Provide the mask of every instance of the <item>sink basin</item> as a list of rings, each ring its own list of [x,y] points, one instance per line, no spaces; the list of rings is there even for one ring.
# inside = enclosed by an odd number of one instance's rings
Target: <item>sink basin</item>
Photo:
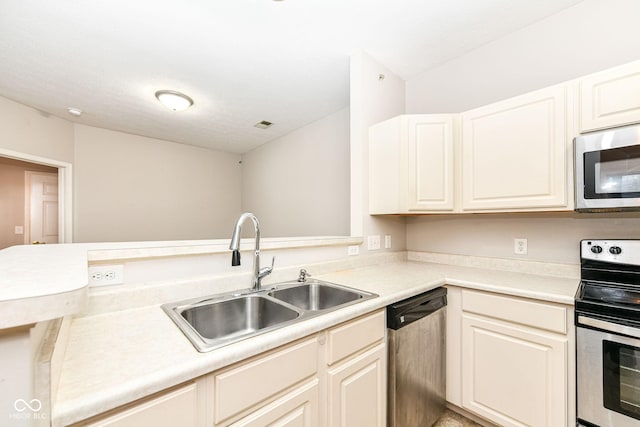
[[[206,351],[270,330],[294,320],[300,316],[300,312],[277,301],[258,294],[251,294],[222,299],[210,299],[178,306],[163,306],[163,308],[199,350]]]
[[[343,286],[317,280],[311,280],[304,282],[285,282],[276,285],[272,288],[255,292],[248,290],[199,298],[163,305],[162,308],[196,348],[199,352],[206,352],[297,322],[375,297],[378,295]]]
[[[352,289],[345,288],[314,281],[314,282],[295,284],[288,287],[277,289],[269,292],[268,295],[304,310],[318,311],[331,309],[361,299],[365,294],[359,291]]]

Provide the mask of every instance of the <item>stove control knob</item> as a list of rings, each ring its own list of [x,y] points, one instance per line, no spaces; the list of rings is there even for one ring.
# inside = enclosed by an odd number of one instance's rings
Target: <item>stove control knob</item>
[[[591,252],[597,254],[601,253],[603,249],[602,248],[601,246],[595,245],[590,248]]]
[[[614,255],[618,255],[621,254],[622,250],[620,247],[616,246],[613,246],[609,248],[609,252]]]

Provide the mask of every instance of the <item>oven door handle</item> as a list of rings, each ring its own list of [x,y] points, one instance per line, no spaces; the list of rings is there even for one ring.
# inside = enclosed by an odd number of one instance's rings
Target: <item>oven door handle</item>
[[[589,326],[606,331],[619,334],[625,335],[639,339],[640,339],[640,329],[632,327],[589,317],[578,315],[577,321],[579,325]]]

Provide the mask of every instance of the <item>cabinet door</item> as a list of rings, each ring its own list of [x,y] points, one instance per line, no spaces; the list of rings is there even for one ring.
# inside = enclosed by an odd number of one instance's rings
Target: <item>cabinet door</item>
[[[407,116],[408,146],[408,211],[450,211],[454,209],[454,120],[452,115],[417,115],[415,116]]]
[[[570,104],[568,100],[568,86],[559,85],[463,113],[462,162],[463,211],[526,211],[530,210],[571,209],[568,203],[569,168],[567,162],[571,146],[568,131]]]
[[[393,214],[402,213],[406,208],[406,190],[402,191],[403,185],[406,185],[406,167],[403,163],[406,158],[406,144],[402,144],[404,133],[401,132],[402,126],[402,115],[376,124],[369,128],[369,213],[373,215],[378,214]]]
[[[567,425],[567,369],[568,346],[566,337],[547,333],[533,329],[464,313],[462,323],[463,335],[462,370],[463,384],[462,393],[463,407],[503,426],[543,426],[554,427]]]
[[[369,130],[369,214],[397,214],[417,212],[433,212],[452,211],[454,207],[454,137],[459,120],[457,115],[443,114],[434,115],[402,115],[374,125]]]
[[[301,387],[298,388],[272,403],[235,423],[231,426],[238,427],[262,427],[267,426],[290,427],[314,427],[319,425],[319,383],[318,378]]]
[[[381,344],[336,366],[328,371],[328,425],[336,427],[364,426],[373,427],[384,427],[386,423],[386,350],[385,343]]]
[[[580,132],[582,132],[640,122],[640,61],[636,61],[629,64],[584,77],[580,81]]]

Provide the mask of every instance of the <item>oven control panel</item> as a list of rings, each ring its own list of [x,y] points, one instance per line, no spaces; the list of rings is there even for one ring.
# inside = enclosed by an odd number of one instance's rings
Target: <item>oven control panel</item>
[[[581,240],[581,258],[606,262],[635,265],[640,265],[640,240]]]

